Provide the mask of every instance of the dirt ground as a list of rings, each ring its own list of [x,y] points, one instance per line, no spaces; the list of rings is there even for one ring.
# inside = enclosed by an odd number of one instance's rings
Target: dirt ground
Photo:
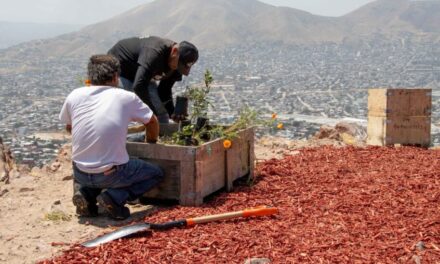
[[[124,225],[143,218],[154,212],[155,208],[151,206],[139,205],[130,205],[132,217],[122,222],[113,221],[104,216],[100,216],[96,218],[78,218],[75,214],[75,209],[71,201],[72,193],[72,175],[70,155],[71,155],[70,146],[66,145],[60,152],[57,160],[42,169],[35,168],[30,171],[13,172],[10,176],[10,183],[2,186],[2,192],[0,196],[0,239],[2,243],[0,250],[0,263],[32,263],[53,256],[73,243],[88,240],[119,225]],[[273,158],[280,158],[285,154],[294,153],[298,148],[316,146],[326,144],[339,145],[343,144],[331,140],[293,141],[277,138],[264,138],[257,141],[256,150],[255,149],[257,161]]]

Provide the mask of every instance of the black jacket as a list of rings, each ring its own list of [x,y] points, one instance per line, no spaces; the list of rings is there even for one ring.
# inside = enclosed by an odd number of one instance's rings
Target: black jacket
[[[112,47],[108,53],[116,57],[119,61],[121,65],[121,76],[133,82],[133,87],[134,91],[141,99],[145,103],[157,114],[156,110],[152,104],[147,88],[149,84],[152,80],[160,80],[158,90],[159,96],[170,116],[174,111],[174,105],[172,99],[172,88],[175,82],[182,80],[182,76],[177,70],[171,71],[168,65],[168,61],[171,51],[172,46],[177,43],[170,40],[152,36],[144,38],[130,38],[121,40]]]

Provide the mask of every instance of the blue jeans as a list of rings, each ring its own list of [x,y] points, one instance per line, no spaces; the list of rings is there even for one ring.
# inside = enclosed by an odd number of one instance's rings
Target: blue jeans
[[[161,168],[156,165],[137,159],[130,159],[128,163],[120,165],[114,167],[115,171],[105,176],[104,173],[96,174],[91,174],[82,172],[74,165],[73,167],[74,177],[77,182],[83,187],[94,189],[107,189],[106,191],[111,197],[115,203],[122,206],[128,201],[131,201],[136,199],[155,186],[162,180],[164,174]]]
[[[169,123],[169,117],[168,113],[159,96],[158,91],[158,86],[156,82],[153,81],[152,80],[147,88],[151,101],[157,112],[157,117],[159,121],[159,123]],[[132,92],[134,92],[133,87],[133,82],[123,77],[119,77],[119,86],[125,90]]]

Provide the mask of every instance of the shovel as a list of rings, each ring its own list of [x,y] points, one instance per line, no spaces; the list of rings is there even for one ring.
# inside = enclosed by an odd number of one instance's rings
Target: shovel
[[[115,240],[132,235],[139,232],[149,230],[149,229],[156,230],[165,230],[177,227],[193,226],[199,224],[222,220],[226,220],[239,217],[264,216],[275,214],[279,211],[277,208],[264,206],[262,207],[253,208],[235,212],[231,212],[220,214],[185,219],[168,222],[160,224],[148,223],[141,223],[128,226],[124,227],[104,235],[92,240],[85,242],[82,245],[85,247],[93,247]]]

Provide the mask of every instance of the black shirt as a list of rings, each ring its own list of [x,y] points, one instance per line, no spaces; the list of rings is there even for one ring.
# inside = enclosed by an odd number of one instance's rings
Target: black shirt
[[[182,75],[177,71],[172,71],[168,65],[168,61],[171,51],[172,46],[177,43],[170,40],[152,36],[151,37],[141,38],[135,37],[121,40],[112,47],[108,53],[116,57],[119,61],[121,65],[121,76],[133,82],[133,87],[134,91],[141,99],[145,103],[157,114],[157,112],[151,102],[147,88],[151,80],[161,80],[158,89],[159,96],[170,116],[174,112],[174,106],[172,100],[172,88],[175,82],[182,80]]]

